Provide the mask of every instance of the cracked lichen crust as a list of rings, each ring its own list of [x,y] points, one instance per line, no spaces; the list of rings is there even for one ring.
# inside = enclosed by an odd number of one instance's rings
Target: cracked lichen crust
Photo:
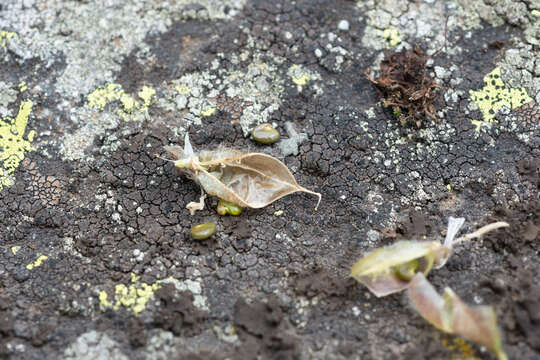
[[[362,40],[366,47],[376,50],[397,47],[397,51],[404,47],[413,47],[416,39],[422,39],[428,47],[428,55],[440,48],[445,41],[446,34],[464,25],[463,21],[455,4],[448,4],[440,2],[408,2],[392,1],[358,1],[357,6],[364,14],[367,24]],[[460,47],[450,43],[442,51],[452,54],[459,53]],[[416,14],[423,14],[417,17]]]
[[[74,359],[81,360],[106,360],[110,359],[125,360],[129,359],[120,349],[119,344],[105,333],[104,333],[93,330],[80,335],[72,345],[71,343],[64,351],[62,360]]]
[[[211,63],[211,70],[197,73],[189,73],[172,82],[170,87],[166,92],[165,98],[158,101],[158,105],[168,109],[173,108],[179,111],[179,125],[186,130],[191,125],[202,125],[207,120],[203,118],[214,115],[217,109],[230,114],[233,122],[240,124],[245,136],[247,136],[253,125],[266,122],[270,115],[280,107],[285,74],[279,74],[278,67],[283,59],[269,57],[263,62],[263,54],[255,53],[252,61],[246,64],[242,58],[235,55],[224,57],[219,56]],[[227,62],[233,63],[233,69],[227,69],[222,66]]]

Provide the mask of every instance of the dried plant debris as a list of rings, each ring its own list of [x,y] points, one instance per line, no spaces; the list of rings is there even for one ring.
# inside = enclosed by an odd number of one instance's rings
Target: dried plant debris
[[[384,296],[404,290],[408,287],[411,280],[415,273],[420,272],[426,275],[430,272],[433,266],[437,251],[447,251],[440,243],[434,242],[426,242],[400,241],[390,246],[373,251],[355,263],[351,271],[351,276],[366,286],[378,297]]]
[[[450,217],[446,237],[444,243],[433,241],[400,241],[392,245],[372,251],[355,263],[351,270],[351,276],[369,288],[377,297],[381,297],[408,289],[408,293],[414,308],[427,320],[441,330],[463,336],[478,343],[486,346],[496,354],[501,359],[507,359],[502,349],[500,336],[496,324],[496,318],[493,308],[485,306],[470,307],[461,301],[450,289],[446,289],[441,298],[425,278],[432,268],[439,268],[445,265],[453,251],[454,244],[480,237],[486,233],[499,228],[508,226],[507,222],[496,222],[485,226],[472,233],[463,236],[456,239],[457,234],[464,223],[464,218],[454,218]]]
[[[367,254],[355,263],[351,270],[351,276],[369,288],[378,298],[407,289],[410,285],[410,281],[416,273],[428,274],[433,267],[438,268],[444,266],[452,253],[453,244],[479,237],[488,232],[495,229],[509,226],[504,222],[498,222],[487,225],[474,232],[455,239],[458,232],[464,222],[464,218],[456,218],[450,217],[446,237],[444,243],[433,241],[400,241],[392,245],[375,250]]]
[[[500,333],[498,329],[496,314],[492,306],[470,306],[464,303],[450,288],[446,287],[441,297],[421,272],[414,276],[408,291],[408,295],[414,309],[426,320],[439,329],[445,332],[462,336],[470,340],[487,347],[501,360],[508,359],[502,347],[502,342]]]
[[[426,117],[431,119],[437,121],[433,102],[436,98],[438,85],[427,75],[426,64],[428,58],[423,50],[416,48],[413,50],[403,50],[399,52],[390,53],[385,50],[385,58],[380,64],[380,71],[379,75],[376,79],[370,75],[372,69],[368,69],[365,74],[370,81],[375,84],[381,92],[384,99],[384,106],[391,107],[398,118],[402,126],[414,126],[418,128],[422,127]]]
[[[279,160],[269,155],[258,153],[247,153],[236,150],[223,148],[212,151],[202,151],[196,154],[191,146],[188,135],[186,133],[184,148],[177,146],[166,146],[165,149],[173,159],[175,166],[183,171],[185,175],[195,181],[206,193],[242,207],[253,208],[262,208],[287,195],[297,192],[305,192],[318,196],[317,208],[321,200],[321,194],[309,190],[299,185],[287,167]],[[204,207],[204,197],[201,195],[201,202],[188,204],[191,213]]]

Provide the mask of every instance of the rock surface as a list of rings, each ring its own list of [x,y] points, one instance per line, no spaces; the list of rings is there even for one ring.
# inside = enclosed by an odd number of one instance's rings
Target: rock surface
[[[492,358],[474,344],[440,333],[414,313],[400,295],[377,299],[348,277],[351,265],[365,252],[400,239],[442,239],[448,216],[466,217],[465,232],[496,219],[510,222],[511,228],[460,246],[445,268],[431,273],[429,279],[438,290],[450,286],[465,302],[495,305],[509,358],[531,359],[540,357],[539,343],[540,157],[540,9],[535,1],[454,0],[450,1],[250,0],[100,0],[96,1],[6,0],[0,9],[0,357],[16,359],[219,359],[256,358],[317,359],[409,359]],[[221,146],[268,153],[285,162],[302,186],[322,193],[323,201],[315,213],[312,195],[294,193],[260,210],[245,210],[239,217],[218,217],[215,198],[206,199],[206,208],[191,217],[185,205],[200,198],[200,189],[155,154],[164,156],[163,145],[182,144],[187,131],[196,149],[212,149]],[[364,74],[368,69],[376,74],[385,51],[400,51],[418,46],[427,52],[426,73],[440,86],[435,120],[427,119],[421,128],[403,126]],[[268,121],[282,133],[281,141],[267,147],[248,138],[252,127]],[[211,242],[195,242],[188,233],[192,225],[213,221],[218,229]]]

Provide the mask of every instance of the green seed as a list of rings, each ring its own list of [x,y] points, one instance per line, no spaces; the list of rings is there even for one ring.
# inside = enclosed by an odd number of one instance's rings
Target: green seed
[[[394,267],[394,272],[397,277],[402,280],[406,281],[410,281],[414,276],[419,265],[419,263],[417,259],[413,259],[415,260],[412,260]]]
[[[205,222],[207,223],[200,224],[192,227],[190,230],[191,235],[193,239],[198,240],[204,240],[209,238],[216,233],[216,225],[212,222]]]
[[[217,206],[217,210],[218,214],[223,215],[227,215],[227,214],[235,216],[240,215],[242,211],[242,207],[239,206],[233,203],[220,199]]]
[[[260,143],[265,144],[272,144],[278,141],[280,137],[280,134],[278,130],[273,128],[270,124],[264,123],[255,127],[252,131],[252,136],[254,140]]]

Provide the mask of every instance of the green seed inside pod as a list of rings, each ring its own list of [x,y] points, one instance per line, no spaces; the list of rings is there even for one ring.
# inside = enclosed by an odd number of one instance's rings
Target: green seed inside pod
[[[240,215],[242,211],[242,207],[239,206],[233,203],[220,199],[217,206],[217,210],[218,214],[223,215],[227,215],[227,214],[235,216]]]
[[[190,230],[191,235],[193,239],[198,240],[204,240],[209,238],[216,233],[216,227],[215,223],[211,222],[207,222],[192,227]]]
[[[419,260],[415,259],[399,265],[398,265],[394,267],[394,272],[397,277],[402,280],[406,281],[410,281],[414,276],[419,266]]]
[[[254,140],[260,143],[265,144],[272,144],[278,141],[280,137],[280,134],[278,130],[273,128],[270,124],[264,123],[255,127],[252,131],[252,136]]]

